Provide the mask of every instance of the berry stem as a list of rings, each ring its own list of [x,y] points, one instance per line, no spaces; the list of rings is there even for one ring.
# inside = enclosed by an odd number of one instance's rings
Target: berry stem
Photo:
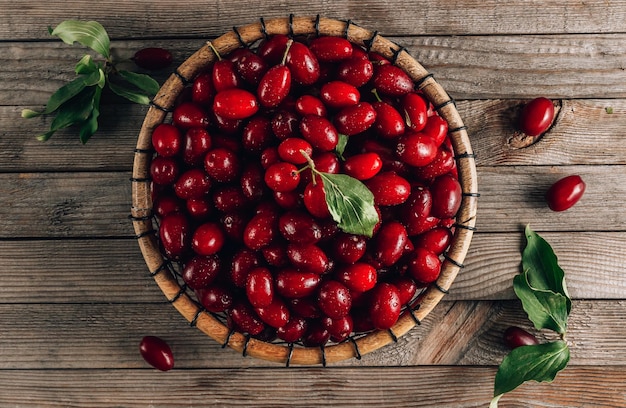
[[[206,43],[209,48],[213,51],[216,56],[219,62],[220,60],[221,62],[222,58],[220,54],[216,48],[214,46],[211,41],[207,41]]]
[[[290,49],[293,43],[293,39],[289,39],[286,44],[286,48],[285,52],[281,61],[281,65],[285,65],[286,64],[286,60]]]

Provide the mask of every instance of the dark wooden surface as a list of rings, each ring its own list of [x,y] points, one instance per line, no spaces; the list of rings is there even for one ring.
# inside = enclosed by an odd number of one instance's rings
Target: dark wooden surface
[[[524,225],[529,224],[549,240],[559,257],[574,301],[568,337],[572,352],[571,363],[552,384],[528,383],[501,400],[500,407],[625,407],[626,403],[626,205],[626,1],[559,2],[493,1],[342,1],[311,4],[294,1],[150,1],[0,1],[0,310],[0,407],[34,407],[349,406],[487,407],[497,366],[507,351],[500,340],[503,329],[513,324],[531,328],[512,291],[512,279],[519,267]],[[85,49],[66,45],[48,36],[46,28],[71,18],[99,21],[108,29],[117,58],[126,58],[147,45],[172,49],[179,64],[209,39],[259,18],[284,17],[290,13],[348,19],[403,44],[453,96],[468,128],[477,158],[480,194],[477,230],[464,268],[449,294],[424,322],[394,344],[358,359],[326,367],[289,367],[244,357],[217,344],[191,326],[166,301],[147,271],[128,218],[131,200],[130,184],[133,150],[146,109],[114,99],[104,102],[100,132],[84,147],[73,130],[59,132],[46,144],[34,139],[50,122],[50,118],[20,119],[22,108],[42,108],[51,92],[73,77],[73,66]],[[523,101],[544,95],[560,102],[555,126],[542,138],[531,146],[518,138],[511,124]],[[542,200],[543,191],[559,177],[580,173],[587,183],[586,195],[572,210],[558,214],[549,211]],[[147,366],[138,353],[138,342],[145,334],[166,338],[176,355],[176,369],[163,374]],[[163,81],[170,72],[159,72],[156,77]],[[537,335],[544,341],[553,337],[543,332]]]

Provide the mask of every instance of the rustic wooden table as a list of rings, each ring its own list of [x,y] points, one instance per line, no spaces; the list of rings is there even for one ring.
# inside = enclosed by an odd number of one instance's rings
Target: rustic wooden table
[[[626,0],[577,2],[473,1],[342,1],[311,4],[294,1],[143,1],[0,1],[0,277],[0,407],[351,406],[409,406],[486,407],[491,399],[495,369],[507,351],[499,340],[504,329],[511,324],[530,327],[512,289],[512,278],[519,270],[524,225],[529,224],[551,242],[563,266],[574,302],[568,337],[572,355],[570,364],[552,384],[528,383],[501,400],[501,407],[626,407],[626,208],[626,147]],[[477,159],[480,194],[477,229],[467,260],[451,291],[424,322],[394,344],[362,357],[326,367],[288,367],[242,356],[217,344],[191,326],[166,301],[149,274],[135,239],[130,219],[131,187],[129,180],[135,143],[146,109],[116,101],[103,104],[101,129],[86,146],[80,144],[75,130],[61,131],[45,144],[34,138],[49,125],[50,118],[26,120],[19,117],[22,108],[40,109],[54,90],[73,77],[73,65],[85,51],[51,38],[45,29],[67,19],[98,20],[109,30],[117,57],[126,58],[142,47],[159,46],[173,50],[178,64],[209,39],[259,18],[283,17],[291,13],[347,19],[402,43],[433,74],[455,99],[469,131]],[[540,141],[524,148],[516,138],[511,119],[524,100],[545,95],[560,104],[555,125]],[[556,179],[576,172],[587,182],[587,192],[575,207],[564,213],[549,212],[541,194]],[[169,341],[176,358],[176,368],[166,374],[148,367],[138,353],[138,342],[145,335],[157,335]]]

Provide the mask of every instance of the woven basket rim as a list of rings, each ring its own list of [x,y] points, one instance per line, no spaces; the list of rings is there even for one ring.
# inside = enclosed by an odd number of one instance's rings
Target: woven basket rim
[[[256,358],[285,364],[306,365],[326,364],[364,355],[395,341],[421,322],[447,293],[463,264],[469,248],[475,226],[477,206],[477,177],[474,156],[467,130],[456,108],[454,101],[429,72],[402,47],[373,31],[361,27],[351,22],[314,16],[290,17],[263,20],[232,30],[209,42],[183,62],[161,87],[147,112],[138,137],[133,164],[131,217],[140,249],[151,275],[168,300],[189,322],[220,344]],[[152,220],[152,204],[150,191],[149,166],[152,154],[151,135],[154,128],[165,120],[183,89],[216,59],[213,47],[222,55],[274,34],[297,35],[320,35],[341,36],[353,43],[379,53],[392,60],[394,64],[405,70],[448,124],[463,194],[461,206],[456,218],[456,226],[450,247],[445,255],[439,279],[428,287],[410,307],[405,310],[396,324],[389,330],[379,330],[344,342],[323,347],[304,347],[265,342],[231,330],[218,319],[207,312],[190,297],[169,270],[168,262],[160,252]]]

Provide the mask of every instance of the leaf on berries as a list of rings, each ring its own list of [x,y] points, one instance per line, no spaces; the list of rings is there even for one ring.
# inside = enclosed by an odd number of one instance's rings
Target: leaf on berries
[[[503,393],[512,391],[524,382],[532,380],[539,382],[552,382],[560,370],[565,368],[569,361],[570,357],[570,353],[567,344],[563,341],[559,340],[554,342],[519,347],[514,349],[505,357],[500,366],[495,377],[494,396],[494,400],[491,405],[492,408],[497,406],[497,401]]]
[[[339,158],[343,161],[345,161],[344,154],[345,150],[347,146],[348,140],[349,137],[347,135],[339,133],[338,136],[338,142],[335,148],[335,152]]]
[[[375,226],[379,220],[378,214],[374,206],[374,198],[372,192],[362,183],[358,180],[345,174],[333,174],[321,172],[315,172],[323,179],[323,187],[328,207],[332,217],[338,224],[339,228],[348,233],[371,237]]]
[[[66,20],[59,24],[51,33],[51,35],[58,36],[64,43],[72,45],[75,41],[92,49],[107,59],[110,57],[110,40],[106,31],[102,25],[95,21],[90,21]]]

